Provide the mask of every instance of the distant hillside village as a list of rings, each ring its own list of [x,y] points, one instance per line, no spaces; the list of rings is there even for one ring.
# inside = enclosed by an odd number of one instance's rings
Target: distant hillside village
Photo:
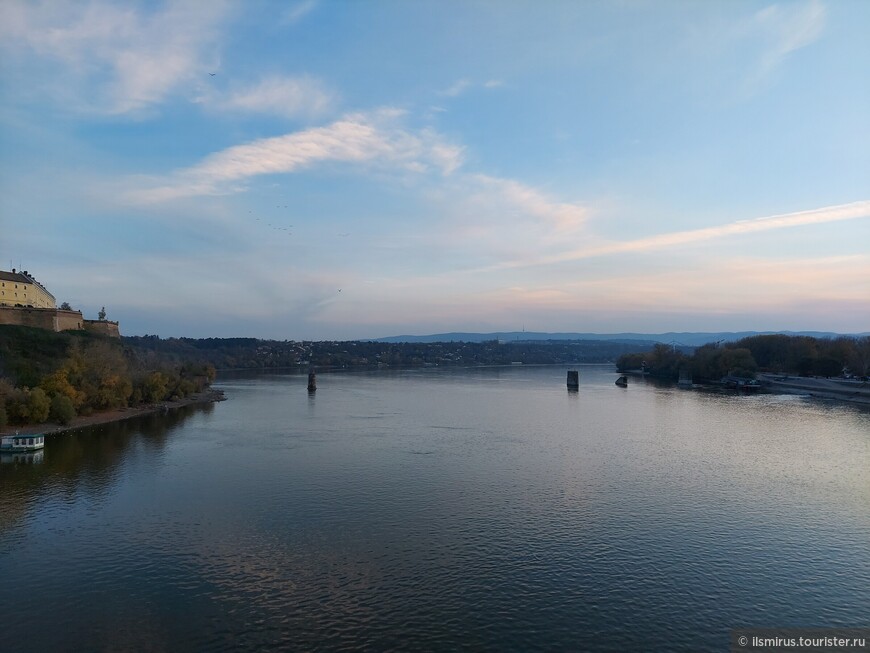
[[[119,322],[104,319],[101,311],[101,319],[95,320],[84,319],[81,311],[72,309],[65,303],[58,309],[55,297],[27,271],[18,271],[14,268],[10,271],[0,270],[0,325],[15,325],[45,329],[56,332],[78,330],[84,330],[120,339]]]

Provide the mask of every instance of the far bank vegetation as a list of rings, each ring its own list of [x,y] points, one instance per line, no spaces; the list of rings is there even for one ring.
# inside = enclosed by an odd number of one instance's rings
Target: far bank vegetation
[[[830,339],[773,334],[753,336],[724,344],[710,343],[697,348],[691,356],[664,344],[657,344],[651,351],[626,354],[619,357],[616,368],[622,372],[644,369],[651,375],[661,378],[677,380],[681,371],[688,371],[695,381],[717,381],[726,376],[752,379],[758,372],[825,377],[852,376],[865,379],[870,373],[870,336],[852,337],[846,336]]]

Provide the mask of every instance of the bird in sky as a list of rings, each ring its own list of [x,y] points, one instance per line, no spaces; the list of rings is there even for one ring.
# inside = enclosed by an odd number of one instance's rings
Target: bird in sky
[[[210,76],[214,76],[217,74],[215,73],[209,73]]]

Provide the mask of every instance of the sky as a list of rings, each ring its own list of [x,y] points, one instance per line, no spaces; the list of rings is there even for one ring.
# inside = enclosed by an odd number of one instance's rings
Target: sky
[[[862,0],[757,2],[513,0],[204,1],[4,0],[0,4],[0,269],[28,269],[55,297],[94,319],[102,306],[126,335],[334,340],[461,331],[619,332],[815,330],[851,333],[870,331],[870,3]]]

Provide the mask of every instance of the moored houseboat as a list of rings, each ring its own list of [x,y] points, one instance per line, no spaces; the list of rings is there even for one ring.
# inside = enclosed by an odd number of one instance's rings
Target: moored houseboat
[[[44,447],[44,435],[40,434],[21,435],[16,433],[12,435],[7,435],[0,437],[0,452],[18,452],[35,451]]]

